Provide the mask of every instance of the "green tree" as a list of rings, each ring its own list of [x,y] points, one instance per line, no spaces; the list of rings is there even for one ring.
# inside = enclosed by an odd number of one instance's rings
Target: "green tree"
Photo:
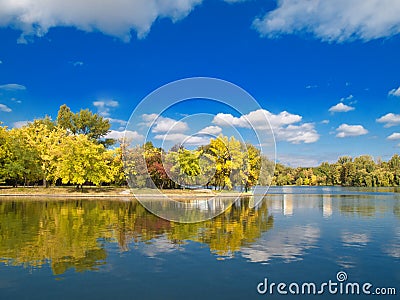
[[[107,146],[112,145],[115,141],[111,139],[102,140],[108,133],[111,126],[109,120],[105,119],[101,116],[95,113],[93,113],[88,109],[82,109],[77,113],[71,112],[70,108],[64,104],[60,108],[58,112],[57,121],[57,125],[65,129],[75,135],[80,134],[87,135],[90,139],[95,140]]]
[[[99,185],[104,182],[111,182],[113,175],[109,166],[110,162],[107,160],[104,145],[95,143],[85,135],[79,134],[80,135],[67,136],[64,141],[61,153],[56,165],[57,172],[56,170],[57,177],[61,179],[63,184],[70,183],[82,187],[83,183],[90,182],[96,185]]]
[[[53,126],[42,120],[35,120],[34,122],[30,123],[21,129],[30,147],[36,150],[39,156],[42,173],[43,186],[49,186],[49,181],[53,181],[57,178],[55,176],[56,164],[59,157],[63,141],[66,136],[66,131],[58,126]]]

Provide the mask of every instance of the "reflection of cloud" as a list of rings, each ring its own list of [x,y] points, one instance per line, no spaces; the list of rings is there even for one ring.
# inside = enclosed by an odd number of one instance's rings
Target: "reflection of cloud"
[[[159,254],[166,253],[170,253],[176,251],[177,249],[176,245],[174,244],[164,236],[161,236],[161,237],[153,239],[148,243],[145,243],[140,247],[140,251],[145,255],[150,257],[154,257],[158,255]]]
[[[361,234],[359,233],[343,232],[341,236],[342,241],[345,247],[346,246],[355,247],[359,247],[366,246],[367,244],[370,240],[367,234],[363,233]]]
[[[348,256],[340,256],[336,261],[337,264],[341,267],[346,269],[350,268],[354,268],[356,265],[356,261],[355,263],[354,257]]]
[[[242,249],[242,256],[253,262],[267,262],[274,258],[281,258],[286,262],[290,262],[298,260],[303,260],[301,256],[305,254],[305,250],[312,248],[320,236],[320,230],[311,224],[310,225],[288,228],[277,232],[275,236],[265,235],[263,239],[261,239],[250,247]]]
[[[395,235],[394,241],[390,244],[385,247],[384,252],[388,255],[395,258],[400,258],[400,228],[397,228],[397,232]]]

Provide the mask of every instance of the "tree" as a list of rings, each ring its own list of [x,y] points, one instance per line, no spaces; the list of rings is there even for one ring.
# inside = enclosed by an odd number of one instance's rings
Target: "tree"
[[[34,122],[30,123],[21,129],[28,142],[29,146],[36,150],[40,159],[40,162],[42,173],[43,186],[47,187],[49,179],[51,181],[56,179],[55,175],[56,163],[59,157],[62,148],[61,145],[66,135],[66,131],[58,126],[51,126],[48,122],[41,120],[35,120]]]
[[[5,178],[12,181],[13,186],[17,186],[20,181],[26,186],[30,181],[37,181],[41,176],[40,158],[39,154],[35,148],[30,146],[22,130],[13,129],[8,132],[9,138],[8,138],[4,148],[6,157],[3,162],[3,171],[5,174]]]
[[[77,113],[72,113],[69,107],[64,104],[60,108],[58,112],[57,121],[57,125],[58,125],[74,135],[81,134],[87,135],[89,138],[105,145],[106,146],[112,145],[115,141],[111,139],[102,140],[108,133],[111,126],[109,120],[105,119],[101,116],[86,109],[82,109]]]
[[[207,152],[213,156],[215,160],[215,173],[211,181],[215,188],[219,187],[221,189],[228,188],[232,188],[231,175],[233,171],[239,169],[241,165],[242,161],[242,157],[241,146],[240,142],[233,137],[229,138],[221,135],[216,138],[210,141],[209,147],[207,147]]]
[[[80,133],[79,135],[67,136],[64,141],[61,153],[56,165],[57,169],[56,173],[58,178],[61,178],[63,184],[70,183],[75,184],[80,188],[85,182],[90,182],[96,185],[99,185],[104,182],[110,182],[112,179],[112,173],[110,172],[109,163],[105,149],[103,145],[95,143],[87,136]]]

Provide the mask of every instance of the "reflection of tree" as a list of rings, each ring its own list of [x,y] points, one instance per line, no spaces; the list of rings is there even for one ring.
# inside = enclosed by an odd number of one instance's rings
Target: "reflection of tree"
[[[394,209],[393,207],[393,212],[399,219],[400,217],[400,204],[395,204]]]
[[[258,210],[250,209],[248,205],[248,200],[242,200],[239,205],[234,205],[225,212],[212,220],[200,223],[189,224],[173,223],[169,234],[169,238],[176,241],[191,240],[201,242],[209,245],[210,249],[218,255],[229,256],[246,244],[252,243],[261,236],[261,233],[270,229],[273,227],[273,218],[268,212],[266,202],[263,202]]]
[[[370,202],[367,197],[363,197],[359,196],[360,199],[350,199],[352,200],[341,199],[339,205],[339,209],[341,213],[349,215],[358,215],[364,217],[373,217],[376,213],[376,204]]]
[[[159,218],[148,212],[137,202],[97,201],[12,201],[0,202],[0,259],[7,264],[40,267],[49,262],[54,274],[62,274],[68,269],[73,268],[77,271],[94,270],[105,262],[107,255],[105,248],[105,242],[117,242],[123,252],[128,250],[130,242],[149,242],[162,236],[167,237],[170,243],[182,244],[186,239],[208,244],[211,250],[219,255],[230,255],[248,243],[254,242],[262,233],[273,226],[273,218],[268,213],[267,207],[264,202],[258,210],[248,208],[248,200],[241,201],[241,205],[236,205],[215,219],[201,223],[187,224],[172,223]]]

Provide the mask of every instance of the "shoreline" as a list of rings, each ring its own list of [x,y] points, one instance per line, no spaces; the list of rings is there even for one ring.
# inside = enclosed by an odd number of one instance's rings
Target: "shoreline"
[[[74,188],[57,188],[29,187],[21,187],[19,188],[0,188],[0,199],[31,198],[43,198],[48,199],[52,198],[57,199],[104,199],[108,198],[119,199],[129,199],[133,200],[138,198],[150,198],[157,199],[170,198],[182,200],[195,198],[198,199],[207,199],[217,197],[238,197],[249,196],[252,195],[248,193],[232,192],[217,192],[209,190],[202,190],[198,191],[190,190],[164,190],[161,192],[157,193],[153,190],[143,189],[144,190],[133,191],[128,188],[95,188],[89,187],[80,192]]]

